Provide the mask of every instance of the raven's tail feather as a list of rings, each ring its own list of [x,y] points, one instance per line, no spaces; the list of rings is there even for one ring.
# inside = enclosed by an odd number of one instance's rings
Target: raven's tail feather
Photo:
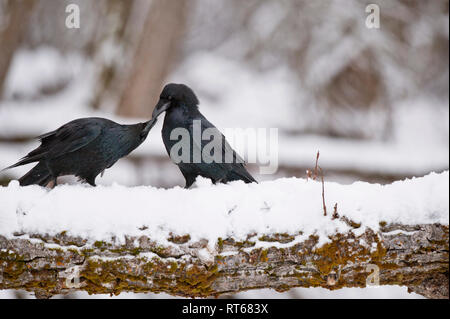
[[[2,171],[16,167],[34,162],[40,161],[45,154],[46,154],[46,150],[44,149],[40,146],[21,159],[16,163],[1,170]]]
[[[19,182],[21,186],[35,185],[46,186],[49,182],[53,180],[53,178],[51,174],[44,163],[39,163],[34,167],[26,174],[19,179]]]
[[[36,161],[40,159],[38,159],[32,157],[27,157],[29,156],[22,158],[20,161],[14,164],[3,169],[2,170],[2,171],[13,168],[23,165],[31,163]]]
[[[227,180],[230,181],[241,180],[245,182],[246,183],[254,183],[252,182],[258,183],[253,177],[245,168],[240,169],[242,170],[236,171],[231,171],[228,175],[228,176]]]

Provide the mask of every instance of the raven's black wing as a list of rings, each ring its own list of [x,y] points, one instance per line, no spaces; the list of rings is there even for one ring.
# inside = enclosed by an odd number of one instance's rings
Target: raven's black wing
[[[202,116],[194,120],[189,126],[190,132],[194,132],[193,128],[197,120],[201,123],[201,128],[202,136],[206,129],[207,130],[209,137],[214,136],[209,140],[200,140],[200,141],[193,136],[193,153],[197,152],[201,155],[203,160],[205,160],[224,172],[225,178],[229,177],[233,177],[233,179],[240,179],[246,182],[256,182],[256,181],[245,168],[245,161],[234,151],[226,140],[224,135],[211,123],[202,115]],[[204,151],[204,147],[211,142],[212,138],[217,143],[222,143],[216,147],[220,146],[221,154],[217,154]]]
[[[42,143],[42,147],[48,148],[48,155],[53,158],[56,158],[69,153],[76,151],[92,142],[94,140],[101,134],[103,126],[98,120],[83,119],[81,120],[76,120],[68,123],[56,131],[51,135],[46,134],[40,137]]]
[[[50,158],[57,158],[68,153],[74,152],[87,145],[97,138],[101,133],[103,127],[100,121],[96,119],[87,118],[72,121],[62,126],[56,130],[42,135],[38,137],[41,142],[39,147],[28,154],[17,163],[7,168],[11,168],[38,161],[45,157]]]

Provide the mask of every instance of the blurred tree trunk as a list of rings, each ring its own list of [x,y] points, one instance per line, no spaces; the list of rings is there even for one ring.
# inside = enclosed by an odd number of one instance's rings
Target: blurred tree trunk
[[[151,114],[153,105],[155,103],[166,78],[179,52],[182,36],[185,29],[188,11],[187,0],[174,1],[154,0],[148,12],[145,23],[138,41],[137,47],[130,71],[119,103],[118,114],[125,116],[148,116]]]
[[[126,72],[126,63],[130,58],[130,54],[135,46],[135,39],[132,26],[142,27],[142,23],[133,14],[133,10],[144,10],[143,1],[131,0],[126,1],[118,0],[110,0],[105,3],[105,20],[110,20],[106,24],[112,27],[103,27],[105,21],[98,20],[95,28],[98,34],[92,38],[87,50],[93,57],[94,62],[98,68],[98,78],[95,89],[95,94],[92,103],[93,108],[97,109],[107,107],[107,105],[118,101]],[[105,54],[105,50],[111,52],[111,46],[114,46],[113,54]]]
[[[34,6],[35,2],[34,0],[8,0],[5,5],[6,17],[3,21],[7,21],[4,26],[0,26],[0,99],[3,94],[3,86],[15,51],[20,44],[27,29],[29,18]]]

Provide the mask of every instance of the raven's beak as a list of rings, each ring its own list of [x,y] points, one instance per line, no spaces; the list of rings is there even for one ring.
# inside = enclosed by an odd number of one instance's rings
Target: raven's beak
[[[158,116],[165,111],[170,107],[170,101],[166,102],[160,99],[154,109],[151,120],[145,123],[144,129],[143,129],[141,133],[141,137],[146,137],[149,132],[154,125],[156,124]]]
[[[156,119],[159,115],[167,110],[170,106],[170,101],[165,101],[160,99],[154,109],[152,115],[152,119]]]
[[[141,133],[141,137],[145,137],[147,136],[149,132],[156,123],[157,122],[157,118],[153,118],[152,116],[152,119],[147,122],[144,123],[145,125]]]

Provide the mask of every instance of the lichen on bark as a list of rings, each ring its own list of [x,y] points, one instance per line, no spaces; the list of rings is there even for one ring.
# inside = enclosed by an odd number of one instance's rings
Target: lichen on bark
[[[188,234],[172,234],[168,241],[169,245],[162,246],[148,237],[126,237],[124,243],[117,244],[117,240],[91,242],[84,238],[72,237],[63,232],[56,235],[40,234],[18,234],[12,238],[0,237],[0,289],[23,289],[34,292],[37,297],[44,298],[77,290],[84,290],[91,294],[107,293],[116,295],[122,292],[163,292],[184,297],[206,297],[259,288],[271,288],[281,292],[296,287],[323,287],[329,289],[337,289],[345,287],[366,287],[371,269],[378,269],[377,277],[380,285],[406,285],[409,290],[431,298],[448,298],[448,286],[449,254],[448,225],[401,225],[380,223],[380,230],[376,232],[370,229],[358,235],[351,231],[330,236],[328,243],[318,246],[318,238],[312,235],[301,241],[296,241],[297,236],[303,236],[301,231],[295,234],[276,234],[260,236],[251,233],[246,241],[237,241],[231,238],[219,239],[212,250],[205,239],[194,243]]]

